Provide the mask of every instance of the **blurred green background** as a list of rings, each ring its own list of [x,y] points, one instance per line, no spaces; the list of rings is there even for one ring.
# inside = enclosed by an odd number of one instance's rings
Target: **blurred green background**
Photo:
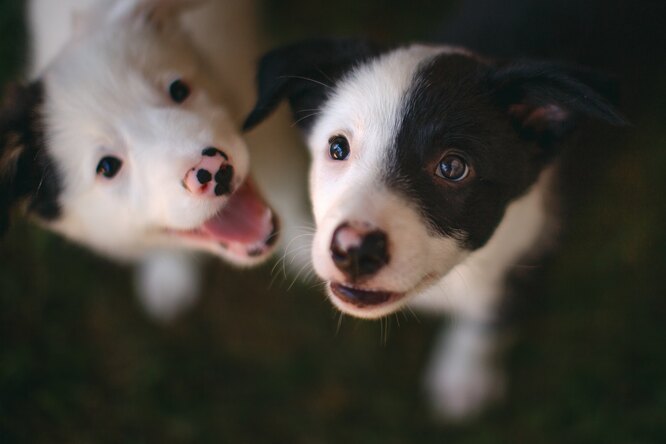
[[[603,151],[603,160],[580,167],[588,179],[571,202],[569,227],[559,254],[540,270],[538,290],[521,299],[514,331],[517,339],[505,359],[510,380],[508,399],[468,425],[442,426],[432,421],[420,392],[422,372],[439,320],[402,315],[387,326],[345,318],[338,332],[338,317],[317,286],[296,284],[292,289],[279,276],[271,286],[271,263],[259,270],[236,272],[215,261],[206,264],[207,288],[199,305],[171,325],[158,325],[146,317],[132,293],[131,270],[105,261],[25,223],[17,224],[0,244],[0,442],[57,442],[406,443],[666,443],[666,198],[666,115],[663,83],[631,119],[634,126],[619,136],[623,148]],[[339,1],[330,3],[267,0],[265,17],[278,42],[305,36],[340,33],[396,39],[420,39],[450,11],[449,1]],[[0,81],[4,82],[19,75],[26,62],[20,0],[0,0]]]

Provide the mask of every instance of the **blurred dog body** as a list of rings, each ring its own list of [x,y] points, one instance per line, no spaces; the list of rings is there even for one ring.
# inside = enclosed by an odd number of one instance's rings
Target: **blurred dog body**
[[[284,156],[294,160],[277,173],[289,175],[289,167],[304,169],[297,159],[305,159],[286,122],[242,138],[239,131],[241,119],[253,102],[253,66],[260,50],[254,3],[243,0],[209,1],[179,0],[69,0],[63,1],[35,0],[28,3],[32,54],[30,85],[15,88],[8,96],[2,123],[2,199],[5,224],[10,207],[21,204],[38,223],[111,258],[142,262],[137,282],[144,306],[156,317],[169,320],[193,301],[199,289],[196,265],[188,251],[206,251],[242,267],[266,260],[276,245],[277,219],[257,190],[266,189],[269,201],[291,191],[289,199],[276,199],[278,210],[290,216],[298,214],[299,223],[284,223],[290,228],[308,219],[304,201],[295,197],[304,194],[305,185],[295,180],[277,189],[271,181],[277,176],[273,158]],[[254,174],[257,180],[251,180],[248,144],[264,148],[255,150]]]
[[[577,5],[564,2],[524,2],[514,8],[493,0],[463,2],[463,11],[449,26],[448,40],[470,46],[426,45],[383,47],[359,40],[312,40],[274,50],[263,58],[259,74],[259,100],[245,127],[257,125],[283,99],[287,99],[311,149],[311,195],[317,228],[312,251],[315,271],[328,285],[330,299],[342,311],[361,318],[380,318],[409,305],[430,313],[451,312],[457,317],[449,331],[438,339],[425,382],[434,407],[440,415],[456,419],[469,417],[503,392],[503,376],[493,365],[500,340],[495,333],[497,311],[513,271],[548,250],[558,230],[557,193],[558,162],[575,129],[593,120],[617,126],[625,123],[611,104],[611,83],[597,73],[568,64],[524,60],[523,55],[538,56],[533,40],[520,41],[532,50],[515,48],[514,34],[530,35],[537,23],[546,42],[562,28],[558,20],[569,16],[565,8]],[[540,21],[527,25],[534,17],[527,12],[537,4],[550,9],[551,29]],[[575,23],[587,30],[596,8],[584,7]],[[500,46],[511,59],[495,59],[475,49]],[[551,50],[544,55],[580,63],[586,57],[572,57],[564,48],[559,54]],[[501,23],[506,35],[485,39],[493,23]],[[603,55],[612,61],[613,51]]]

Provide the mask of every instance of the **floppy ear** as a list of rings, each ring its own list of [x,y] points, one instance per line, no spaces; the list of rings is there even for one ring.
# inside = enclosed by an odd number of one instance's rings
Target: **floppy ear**
[[[311,123],[311,117],[327,98],[329,92],[338,80],[360,63],[379,54],[381,49],[366,41],[343,39],[321,39],[305,41],[271,51],[261,59],[257,76],[258,96],[255,107],[245,121],[244,129],[249,130],[257,125],[271,114],[283,99],[288,99],[296,122],[303,129],[307,129]]]
[[[627,123],[610,102],[617,97],[615,85],[610,79],[597,73],[580,68],[549,63],[533,62],[521,62],[504,65],[498,68],[490,75],[491,87],[498,103],[510,116],[516,128],[523,137],[534,140],[545,148],[550,148],[571,132],[582,118],[590,118],[613,125],[623,125]]]
[[[49,168],[46,156],[43,149],[43,135],[41,119],[39,113],[43,98],[42,84],[37,81],[28,85],[12,85],[8,87],[3,101],[0,107],[0,235],[8,229],[10,209],[20,201],[28,200],[28,209],[44,218],[53,218],[59,213],[55,197],[57,193],[57,182],[53,168]]]

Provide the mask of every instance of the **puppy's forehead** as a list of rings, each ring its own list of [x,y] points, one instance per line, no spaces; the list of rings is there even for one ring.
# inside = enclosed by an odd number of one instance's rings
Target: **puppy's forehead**
[[[387,146],[394,137],[401,119],[401,113],[404,106],[405,98],[409,91],[414,78],[423,64],[440,54],[463,52],[455,47],[439,46],[413,45],[391,51],[354,68],[335,87],[326,103],[322,106],[321,113],[310,134],[310,146],[318,147],[336,132],[343,132],[349,134],[358,142],[362,141],[363,149],[368,146]]]
[[[162,105],[167,98],[165,83],[173,77],[188,74],[191,66],[185,62],[178,72],[169,66],[178,66],[161,45],[139,40],[135,45],[128,41],[128,35],[119,35],[112,39],[104,32],[98,32],[87,41],[79,42],[66,50],[57,61],[45,72],[44,81],[47,93],[47,104],[48,128],[50,135],[56,142],[65,139],[62,143],[53,143],[53,149],[65,151],[64,155],[68,155],[73,151],[72,140],[85,152],[99,145],[115,141],[118,122],[126,121],[129,115]]]

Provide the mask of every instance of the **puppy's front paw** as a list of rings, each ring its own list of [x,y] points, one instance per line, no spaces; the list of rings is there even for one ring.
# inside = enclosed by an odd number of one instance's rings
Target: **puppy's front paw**
[[[152,254],[142,261],[137,271],[136,281],[137,293],[142,304],[150,316],[157,320],[166,322],[171,321],[195,302],[200,290],[200,277],[197,265],[193,257],[186,254],[170,252],[160,252]]]
[[[438,419],[448,421],[463,421],[478,415],[492,402],[499,400],[503,396],[505,385],[505,377],[502,371],[496,367],[497,347],[495,335],[476,324],[468,322],[453,326],[448,335],[442,336],[436,346],[425,376],[425,389],[434,413]]]
[[[476,362],[451,362],[445,361],[430,368],[426,375],[425,386],[431,407],[437,419],[457,422],[467,420],[479,414],[491,403],[501,398],[504,392],[505,380],[503,372],[488,363]]]

